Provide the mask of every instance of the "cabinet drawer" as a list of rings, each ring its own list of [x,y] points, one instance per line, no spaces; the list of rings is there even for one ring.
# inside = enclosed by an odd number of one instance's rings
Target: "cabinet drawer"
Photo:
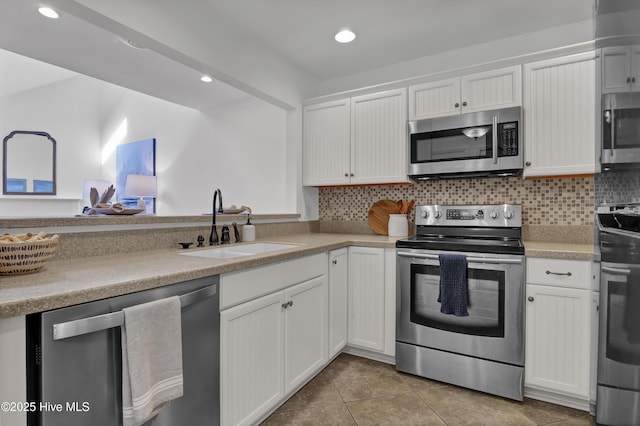
[[[220,310],[266,295],[327,273],[328,253],[322,253],[293,260],[221,275],[220,286]]]
[[[527,283],[557,286],[575,288],[589,289],[591,285],[591,262],[587,261],[583,261],[556,259],[526,258],[526,279]]]

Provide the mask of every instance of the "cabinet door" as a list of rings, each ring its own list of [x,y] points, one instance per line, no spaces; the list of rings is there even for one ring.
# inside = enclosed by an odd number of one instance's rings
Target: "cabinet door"
[[[406,88],[351,98],[351,184],[407,182],[407,121]]]
[[[384,249],[379,248],[349,247],[348,295],[349,309],[348,332],[348,344],[364,348],[379,351],[385,351],[385,265]]]
[[[303,150],[303,184],[309,186],[315,186],[347,184],[350,180],[350,98],[342,100],[304,107]]]
[[[409,87],[409,120],[415,120],[439,117],[460,114],[460,78],[453,78]]]
[[[285,293],[279,292],[220,312],[221,332],[221,369],[221,424],[226,425],[248,425],[253,424],[284,397],[283,369],[284,365],[284,323],[283,306]]]
[[[631,83],[630,87],[632,91],[640,91],[640,46],[631,46],[630,53]]]
[[[285,393],[288,393],[303,383],[325,364],[328,358],[328,290],[326,274],[295,286],[285,292],[285,337]]]
[[[16,402],[21,403],[26,401],[26,389],[27,385],[26,380],[26,335],[25,316],[0,319],[0,401],[5,402]],[[5,426],[27,426],[26,412],[22,411],[18,411],[0,410],[0,425]]]
[[[602,49],[602,93],[606,93],[625,92],[629,90],[629,81],[631,74],[631,52],[629,46],[617,46],[615,47],[606,47]]]
[[[517,106],[521,105],[521,66],[512,67],[493,70],[466,76],[461,78],[461,110],[463,113],[472,112]]]
[[[527,386],[560,393],[588,400],[589,396],[590,340],[590,319],[591,297],[589,290],[527,284],[525,384]]]
[[[334,250],[329,253],[329,358],[331,358],[340,352],[347,345],[348,303],[348,263],[347,248]]]
[[[524,103],[525,151],[525,176],[550,176],[584,174],[594,174],[596,169],[594,112],[595,98],[595,57],[593,52],[579,54],[525,65]]]

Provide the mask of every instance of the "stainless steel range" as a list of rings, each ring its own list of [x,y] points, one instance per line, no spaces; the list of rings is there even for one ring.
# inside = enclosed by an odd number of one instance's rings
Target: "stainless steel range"
[[[521,205],[447,206],[423,206],[416,206],[416,235],[397,242],[397,293],[396,368],[401,371],[518,400],[523,400],[524,354],[524,249],[521,239]],[[445,308],[445,295],[448,278],[441,283],[441,276],[449,276],[451,266],[440,264],[450,257],[440,255],[454,255],[463,260],[465,312],[452,314]],[[443,300],[439,301],[442,292]]]
[[[599,337],[596,421],[598,425],[640,425],[640,311],[638,307],[640,303],[640,204],[629,204],[602,206],[598,208],[598,235],[601,258],[599,317]]]

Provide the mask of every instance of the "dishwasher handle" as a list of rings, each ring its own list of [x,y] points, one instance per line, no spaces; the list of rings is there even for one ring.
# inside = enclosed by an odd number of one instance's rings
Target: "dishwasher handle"
[[[124,325],[124,311],[119,311],[85,318],[56,324],[53,325],[53,340],[60,340],[120,326]],[[185,307],[206,299],[217,294],[217,284],[214,284],[179,296],[181,307]]]
[[[467,262],[472,263],[479,263],[502,264],[522,264],[522,259],[518,258],[504,258],[482,257],[467,257]],[[422,259],[438,260],[439,258],[438,254],[428,254],[418,253],[404,252],[398,251],[397,254],[399,256],[406,257],[410,257]]]

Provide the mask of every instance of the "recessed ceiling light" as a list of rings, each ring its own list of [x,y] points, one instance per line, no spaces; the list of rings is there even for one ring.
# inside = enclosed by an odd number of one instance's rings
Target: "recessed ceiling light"
[[[212,82],[213,80],[210,76],[206,75],[204,75],[201,77],[201,81],[208,83]]]
[[[334,37],[337,42],[342,43],[348,43],[354,40],[356,37],[355,33],[347,29],[346,29],[339,31]]]
[[[117,41],[121,42],[128,47],[141,51],[146,51],[149,50],[145,47],[130,39],[120,38],[118,38]]]
[[[42,15],[48,18],[55,19],[59,18],[59,14],[54,10],[48,7],[40,7],[38,10]]]

